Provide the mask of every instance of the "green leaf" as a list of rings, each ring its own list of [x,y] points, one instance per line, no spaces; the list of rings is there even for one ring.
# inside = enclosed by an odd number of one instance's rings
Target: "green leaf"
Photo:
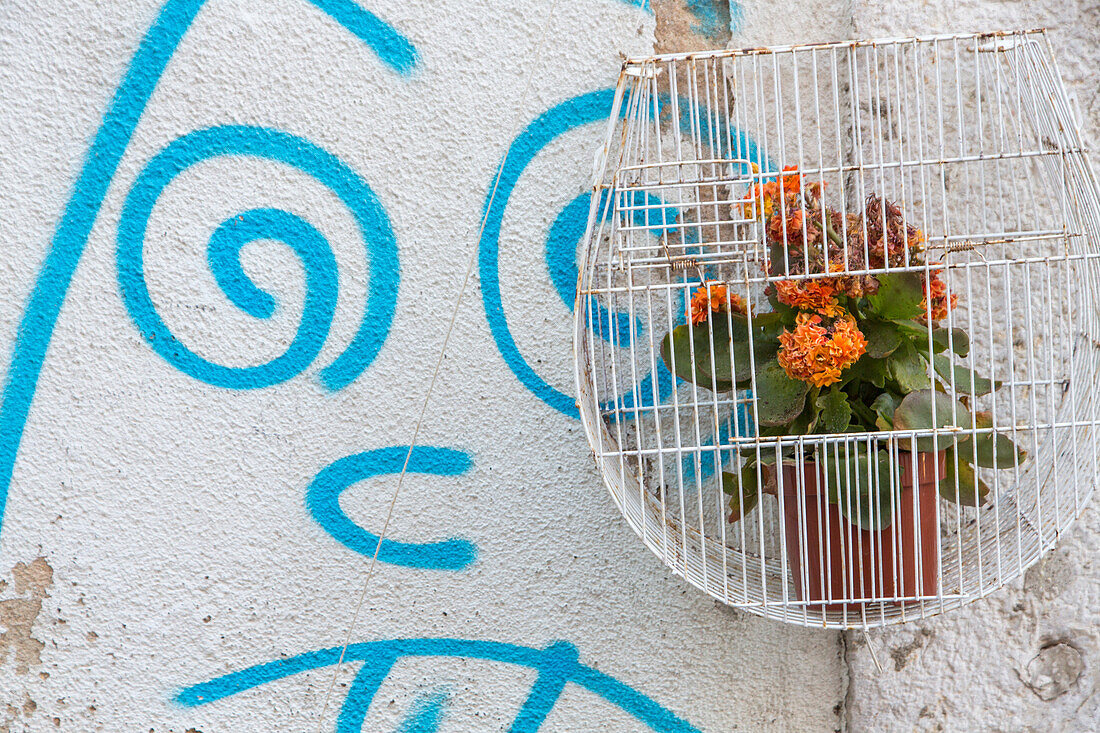
[[[737,472],[722,472],[722,481],[723,491],[731,496],[728,504],[730,512],[727,520],[732,523],[739,520],[757,506],[759,499],[759,487],[757,479],[757,467],[752,463],[748,463]]]
[[[879,359],[884,358],[894,352],[902,342],[902,337],[897,328],[893,323],[877,320],[871,320],[860,324],[860,328],[867,340],[866,355],[873,359]]]
[[[976,375],[970,368],[960,365],[954,364],[946,354],[936,354],[933,358],[933,364],[936,372],[941,378],[946,386],[950,387],[953,376],[955,393],[961,396],[973,395],[977,396],[986,394],[1000,387],[1001,383]]]
[[[756,359],[750,360],[750,350],[748,342],[734,342],[732,348],[735,367],[734,381],[744,388],[752,386],[746,382],[751,378],[754,364],[759,366],[773,359],[777,354],[779,347],[779,341],[769,339],[763,335],[756,335],[752,344]]]
[[[826,462],[824,471],[828,485],[828,500],[837,505],[842,515],[859,528],[871,530],[881,530],[893,523],[892,511],[900,506],[900,482],[896,481],[892,491],[890,483],[893,466],[886,451],[875,451],[872,458],[860,443],[847,444],[836,444],[821,451],[825,456]]]
[[[875,313],[884,319],[902,321],[917,318],[925,314],[921,304],[924,297],[922,279],[919,273],[904,272],[878,275],[879,289],[874,295],[868,295],[867,299]]]
[[[947,456],[945,472],[938,485],[938,490],[941,497],[961,506],[977,507],[984,504],[990,492],[989,487],[977,475],[973,467],[959,456],[957,450],[952,450]],[[963,450],[964,456],[968,452]]]
[[[1025,461],[1027,456],[1026,452],[1016,447],[1014,443],[1004,434],[996,432],[975,435],[973,460],[979,466],[998,469],[1009,468]],[[993,423],[991,412],[975,412],[974,417],[975,428],[993,428]]]
[[[953,411],[956,415],[960,425],[970,425],[970,415],[966,408],[948,395],[931,389],[926,389],[907,394],[894,412],[893,421],[895,430],[920,430],[955,426]],[[924,436],[916,438],[916,451],[921,452],[930,452],[937,449],[935,436]],[[942,450],[954,443],[965,441],[968,436],[938,436],[938,449]],[[910,440],[900,440],[899,447],[908,451],[910,447]],[[933,420],[933,407],[935,412]]]
[[[891,430],[894,426],[893,421],[894,413],[898,406],[902,402],[902,398],[890,392],[883,392],[871,403],[871,408],[877,415],[875,422],[876,426],[881,430]]]
[[[885,381],[888,376],[886,360],[870,358],[865,356],[855,364],[844,370],[841,374],[842,379],[840,385],[845,385],[853,382],[864,381],[872,384],[880,389],[885,386]]]
[[[965,331],[958,327],[950,329],[942,328],[934,329],[932,333],[932,340],[937,352],[944,351],[949,349],[961,357],[966,357],[969,352],[969,338]]]
[[[927,364],[910,341],[904,341],[887,359],[886,363],[887,373],[898,385],[902,392],[907,393],[925,389],[931,386],[931,380],[928,374]]]
[[[809,387],[808,383],[790,378],[778,361],[773,359],[765,363],[756,373],[756,389],[754,395],[757,405],[758,423],[767,426],[778,426],[787,424],[802,412]]]
[[[832,390],[818,397],[816,401],[819,412],[815,428],[817,433],[833,434],[845,432],[848,426],[852,413],[852,408],[849,403],[847,395],[834,387]]]
[[[719,392],[729,391],[735,387],[730,372],[730,340],[724,327],[715,329],[714,347],[712,352],[710,342],[711,329],[707,322],[696,326],[692,331],[686,323],[676,327],[662,340],[661,355],[667,366],[680,378],[707,389],[715,389]],[[693,340],[695,360],[693,366],[692,357],[692,344]],[[674,370],[672,356],[676,356]],[[714,372],[712,377],[712,363]]]
[[[949,350],[962,357],[968,356],[969,350],[969,339],[966,333],[960,328],[933,328],[931,332],[932,349],[934,353],[940,353]],[[928,326],[919,322],[910,320],[896,322],[896,326],[902,334],[913,339],[914,344],[923,352],[927,352],[928,336]]]

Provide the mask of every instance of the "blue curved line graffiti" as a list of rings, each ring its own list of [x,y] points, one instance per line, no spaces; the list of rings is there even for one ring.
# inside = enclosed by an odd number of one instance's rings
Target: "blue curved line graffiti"
[[[530,163],[545,146],[561,135],[580,126],[606,120],[612,108],[614,90],[601,90],[570,99],[546,111],[530,124],[511,144],[501,169],[495,195],[486,197],[486,223],[479,245],[479,274],[486,317],[499,352],[511,371],[531,392],[548,405],[569,416],[580,417],[574,398],[553,387],[534,370],[520,352],[511,333],[503,306],[499,276],[499,241],[504,212],[519,178]],[[555,219],[546,244],[547,264],[551,279],[566,305],[573,308],[576,283],[576,248],[587,222],[589,194],[583,194],[567,205]],[[629,316],[622,314],[612,315],[602,311],[609,324],[614,323],[617,330],[625,329],[629,338]],[[671,375],[666,370],[658,376],[662,391],[671,388]],[[652,382],[647,382],[641,390],[642,394],[652,394]]]
[[[542,649],[492,641],[445,638],[412,638],[358,643],[347,646],[344,660],[363,662],[347,694],[337,722],[336,733],[358,733],[362,728],[371,701],[397,661],[402,659],[439,657],[486,660],[525,667],[537,671],[536,680],[510,728],[510,733],[533,733],[540,728],[568,684],[574,684],[618,707],[658,733],[699,733],[698,729],[636,690],[605,673],[580,663],[577,648],[566,642],[555,642]],[[188,707],[206,705],[264,684],[310,670],[332,666],[340,660],[341,647],[334,647],[261,664],[182,689],[175,697],[175,702]]]
[[[477,556],[476,546],[468,541],[454,538],[435,543],[408,543],[385,539],[379,550],[378,537],[351,521],[340,507],[339,496],[353,484],[375,476],[400,474],[408,452],[408,446],[398,446],[358,453],[337,460],[319,472],[306,491],[306,506],[314,520],[334,538],[348,548],[369,558],[378,550],[379,561],[401,566],[441,570],[462,570],[474,562]],[[409,456],[408,473],[438,476],[457,476],[465,473],[473,466],[469,455],[453,449],[433,447],[415,447]]]
[[[552,386],[535,371],[520,351],[512,335],[503,304],[499,274],[499,244],[504,213],[520,177],[534,158],[552,141],[561,135],[583,125],[606,120],[612,108],[614,90],[602,90],[572,98],[546,111],[527,126],[511,144],[499,172],[499,185],[485,198],[485,226],[479,246],[479,273],[485,314],[497,348],[508,367],[524,386],[547,405],[571,417],[580,417],[574,398]],[[576,248],[586,226],[588,211],[581,202],[591,202],[590,194],[584,193],[567,204],[555,218],[546,243],[547,268],[556,290],[568,307],[573,308],[576,284]],[[596,312],[604,337],[620,346],[628,345],[631,327],[639,328],[640,322],[631,323],[628,314],[612,314],[597,304]],[[753,140],[744,131],[735,131],[735,146],[744,156],[740,164],[740,173],[747,174],[752,160],[765,172],[772,169]],[[653,404],[654,396],[653,374],[649,374],[615,406],[624,411]],[[673,379],[662,363],[657,363],[657,399],[663,399],[672,388]],[[661,213],[660,226],[669,229],[680,227],[674,211],[657,208]],[[708,116],[707,110],[689,109],[682,99],[677,111],[685,119]],[[667,98],[657,99],[658,115],[671,115],[673,108]],[[634,212],[639,225],[654,226],[644,218],[653,215],[651,208]],[[651,196],[650,204],[661,207],[660,199]],[[688,228],[684,235],[689,242],[692,232]]]
[[[570,310],[574,309],[578,276],[576,260],[578,247],[585,231],[592,195],[585,191],[564,207],[550,227],[546,244],[546,262],[550,278],[562,301]],[[594,315],[597,331],[603,339],[618,347],[628,347],[632,339],[641,337],[646,329],[639,318],[631,319],[628,312],[612,312],[593,296],[589,302],[589,307]],[[647,227],[654,233],[678,230],[677,215],[674,207],[665,205],[657,196],[638,194],[633,205],[638,208],[633,215],[633,225]],[[646,375],[634,388],[621,395],[615,405],[608,403],[603,407],[614,409],[614,415],[624,415],[634,408],[654,405],[654,374]],[[673,386],[672,374],[659,362],[656,374],[657,400],[667,397]],[[607,191],[601,193],[600,208],[606,204]],[[691,231],[683,235],[690,239]]]
[[[248,156],[285,163],[311,175],[334,192],[353,214],[367,249],[370,270],[366,308],[358,332],[344,352],[320,372],[320,383],[333,392],[352,382],[373,361],[388,334],[394,315],[399,275],[396,240],[385,211],[365,181],[335,156],[299,137],[265,127],[221,126],[192,132],[173,141],[147,164],[133,185],[123,206],[118,231],[118,277],[122,298],[131,317],[151,347],[170,364],[190,376],[216,386],[239,389],[261,388],[282,382],[301,372],[315,357],[325,342],[338,298],[336,262],[328,242],[314,227],[295,215],[275,209],[255,210],[229,218],[217,228],[208,245],[208,261],[217,282],[231,301],[256,318],[269,317],[274,310],[274,299],[246,278],[239,261],[240,250],[247,242],[265,239],[281,241],[290,246],[302,262],[306,275],[305,305],[294,340],[282,355],[262,365],[232,368],[213,363],[191,352],[172,334],[157,313],[144,281],[143,246],[148,222],[158,198],[174,178],[192,166],[218,156]]]
[[[78,265],[114,174],[151,96],[177,46],[207,0],[168,0],[139,45],[96,133],[52,239],[50,247],[19,324],[0,408],[0,529],[18,449],[49,342],[75,270]],[[417,54],[411,43],[399,32],[351,0],[309,0],[379,54],[380,60],[400,75],[409,75],[417,64]]]

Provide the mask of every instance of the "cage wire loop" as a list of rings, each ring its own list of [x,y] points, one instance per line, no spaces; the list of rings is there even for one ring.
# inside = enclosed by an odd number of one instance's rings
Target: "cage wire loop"
[[[778,620],[816,627],[865,628],[922,618],[961,606],[1021,576],[1084,509],[1097,474],[1100,196],[1049,43],[1042,30],[857,41],[630,58],[623,63],[605,144],[596,152],[592,202],[581,259],[574,324],[575,375],[581,419],[606,486],[632,529],[671,570],[721,602]]]

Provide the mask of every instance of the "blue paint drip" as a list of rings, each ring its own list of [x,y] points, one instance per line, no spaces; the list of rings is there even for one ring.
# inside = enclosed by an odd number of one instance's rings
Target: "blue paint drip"
[[[437,733],[446,714],[446,709],[449,699],[446,691],[435,691],[435,692],[419,697],[412,706],[408,716],[397,729],[396,733]]]
[[[484,660],[516,665],[536,670],[546,685],[536,684],[524,705],[524,709],[552,710],[564,688],[556,680],[574,684],[618,707],[658,733],[699,733],[698,729],[639,692],[610,676],[577,661],[575,647],[566,643],[556,643],[541,649],[493,641],[440,638],[412,638],[359,643],[349,645],[344,656],[345,661],[362,661],[363,665],[354,685],[356,710],[354,718],[361,725],[371,698],[396,661],[405,658],[439,657]],[[182,689],[174,698],[177,703],[187,707],[206,705],[264,684],[303,672],[337,664],[341,655],[341,648],[335,647],[261,664]],[[350,728],[338,728],[336,733],[349,733]],[[370,672],[364,677],[364,669],[385,670]],[[360,678],[367,681],[357,687]]]
[[[620,0],[628,4],[640,8],[648,12],[651,10],[649,0]]]
[[[115,172],[151,96],[177,46],[206,0],[168,0],[137,49],[93,140],[50,245],[49,250],[31,294],[17,332],[0,408],[0,523],[1,527],[16,456],[49,342],[74,273]],[[384,63],[405,76],[416,66],[416,53],[411,43],[398,32],[350,0],[312,0],[317,5],[373,49]]]
[[[144,282],[143,247],[148,222],[158,198],[169,184],[188,168],[215,157],[231,155],[255,157],[280,162],[308,173],[335,193],[354,216],[367,249],[370,263],[369,293],[361,327],[345,351],[319,374],[324,387],[334,392],[353,381],[375,358],[386,338],[394,316],[399,275],[396,240],[385,211],[367,184],[337,157],[301,138],[266,127],[222,126],[195,131],[173,141],[144,167],[124,202],[118,230],[118,274],[121,293],[128,312],[148,343],[160,356],[187,375],[216,386],[238,389],[263,388],[298,375],[313,359],[324,344],[334,312],[338,290],[335,259],[327,240],[314,228],[295,215],[274,209],[256,210],[222,222],[208,246],[208,260],[215,277],[229,299],[248,313],[263,317],[274,310],[273,299],[247,280],[240,268],[239,249],[245,242],[271,238],[292,246],[306,271],[306,301],[296,336],[284,354],[263,365],[233,368],[215,364],[193,353],[174,336],[159,317]]]
[[[408,447],[389,447],[351,455],[337,460],[319,472],[306,491],[306,505],[314,520],[334,538],[348,548],[369,558],[373,556],[378,546],[378,536],[363,529],[349,518],[340,507],[339,497],[350,485],[375,476],[400,474],[408,452]],[[477,556],[476,546],[466,540],[454,539],[431,543],[408,543],[385,539],[377,553],[379,561],[401,566],[440,570],[462,570],[474,562]],[[473,462],[467,454],[453,449],[420,446],[414,448],[409,458],[407,473],[441,476],[460,476],[471,468]]]

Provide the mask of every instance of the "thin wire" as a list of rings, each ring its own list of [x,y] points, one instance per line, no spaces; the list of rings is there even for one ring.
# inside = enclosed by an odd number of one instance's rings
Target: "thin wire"
[[[465,273],[421,407],[410,442],[378,539],[354,612],[343,642],[340,655],[325,695],[321,713],[318,719],[317,733],[321,731],[333,689],[342,667],[354,628],[357,623],[393,513],[430,401],[461,306],[466,291],[477,259],[478,245],[483,235],[511,148],[505,151],[497,170],[490,195],[469,256]],[[532,66],[528,73],[511,128],[515,130],[520,125],[535,72],[538,67],[547,33],[552,23],[558,0],[551,0],[549,11],[540,31]]]

